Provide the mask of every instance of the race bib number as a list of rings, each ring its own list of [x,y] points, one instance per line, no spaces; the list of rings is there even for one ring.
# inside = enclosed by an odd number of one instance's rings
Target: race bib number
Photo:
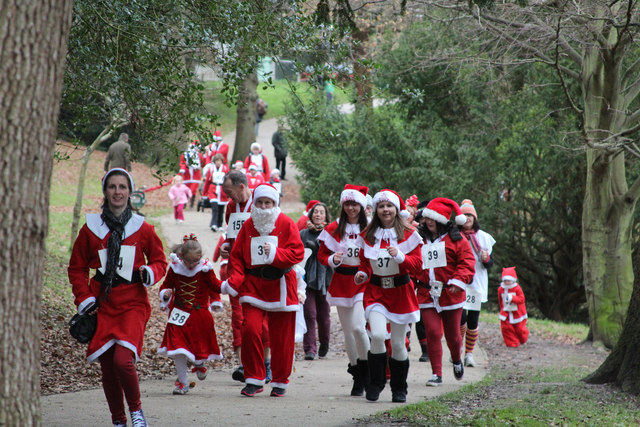
[[[228,225],[227,230],[227,239],[235,239],[237,236],[244,222],[250,218],[250,213],[231,213],[230,216]]]
[[[380,276],[393,276],[399,274],[399,266],[397,262],[390,255],[386,249],[381,249],[378,256],[376,260],[372,260],[372,264],[373,274]]]
[[[225,175],[224,172],[213,172],[212,176],[212,180],[214,184],[218,185],[222,185],[223,184]]]
[[[277,236],[261,236],[257,237],[253,237],[251,240],[251,265],[262,265],[266,264],[268,256],[265,251],[264,243],[269,243],[270,247],[270,251],[275,251],[277,247],[278,243]]]
[[[352,240],[353,239],[348,239],[347,244],[346,242],[346,247],[342,261],[342,265],[357,266],[360,264],[359,255],[361,248],[356,245]]]
[[[186,322],[190,315],[190,313],[186,312],[175,307],[174,307],[171,312],[168,321],[168,323],[174,324],[178,326],[183,326]]]
[[[480,311],[481,307],[481,296],[479,292],[469,286],[468,286],[466,290],[466,299],[465,303],[463,307],[464,309],[476,311]]]
[[[430,243],[422,246],[422,258],[423,262],[422,267],[424,269],[440,267],[443,267],[447,265],[446,255],[445,248],[445,244],[444,240],[439,242]]]
[[[128,281],[131,281],[135,257],[135,246],[122,245],[116,270],[116,274]],[[101,266],[98,270],[103,274],[106,272],[107,256],[107,249],[101,249],[98,253],[101,262]]]

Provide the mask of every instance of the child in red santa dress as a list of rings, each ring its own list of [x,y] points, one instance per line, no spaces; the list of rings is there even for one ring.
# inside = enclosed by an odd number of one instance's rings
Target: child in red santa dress
[[[339,219],[329,224],[322,232],[317,239],[322,242],[318,250],[318,259],[321,264],[329,266],[334,269],[333,275],[327,292],[327,301],[336,308],[345,338],[345,348],[349,361],[347,372],[353,376],[352,396],[363,396],[365,388],[369,383],[368,351],[370,347],[370,343],[366,328],[366,323],[362,301],[365,287],[354,283],[354,277],[360,266],[359,254],[363,243],[359,234],[367,225],[367,219],[364,211],[366,207],[366,197],[369,187],[346,184],[340,196],[341,209]]]
[[[183,395],[189,391],[189,384],[187,380],[187,363],[189,362],[195,366],[194,370],[199,380],[204,380],[207,375],[206,361],[221,360],[222,356],[217,341],[214,320],[209,309],[219,311],[223,308],[219,300],[220,282],[214,272],[212,263],[202,258],[202,249],[194,234],[183,238],[183,243],[173,248],[172,259],[168,272],[159,292],[161,307],[169,312],[168,321],[161,346],[158,350],[158,354],[174,358],[178,378],[172,394]]]
[[[360,260],[359,270],[353,281],[358,285],[366,283],[363,301],[366,315],[371,331],[371,347],[368,357],[370,383],[366,391],[366,400],[377,401],[386,383],[387,353],[385,345],[387,334],[387,324],[390,323],[392,355],[388,360],[390,375],[390,382],[393,402],[405,402],[407,393],[407,378],[409,367],[409,362],[405,339],[408,324],[419,320],[419,309],[413,283],[409,275],[419,270],[422,264],[421,251],[422,241],[419,235],[408,227],[404,219],[408,216],[403,200],[393,190],[382,190],[373,197],[373,217],[370,224],[360,235],[364,244],[359,254]]]
[[[461,225],[466,222],[466,218],[455,201],[445,198],[433,198],[423,210],[422,214],[426,221],[419,225],[422,229],[420,234],[424,236],[422,271],[417,275],[417,295],[427,336],[427,349],[432,369],[432,377],[427,381],[427,386],[438,386],[442,384],[442,361],[443,353],[441,341],[443,332],[451,355],[455,380],[461,380],[465,371],[461,357],[462,339],[460,333],[460,323],[462,312],[466,299],[466,287],[472,280],[475,273],[475,258],[468,240],[462,237],[458,229],[450,220],[452,213],[455,214],[455,223]]]
[[[253,163],[248,167],[247,177],[249,188],[250,190],[254,190],[257,186],[265,182],[262,174],[258,172],[258,167]]]
[[[279,195],[276,189],[268,184],[261,184],[254,191],[250,218],[242,226],[234,243],[230,259],[232,270],[230,278],[222,284],[222,292],[240,296],[244,319],[242,326],[242,360],[246,385],[240,394],[251,397],[263,391],[266,375],[263,347],[261,337],[264,319],[267,319],[270,333],[271,352],[272,386],[271,396],[281,397],[285,395],[293,365],[296,318],[296,313],[299,309],[299,295],[303,297],[304,289],[299,290],[297,277],[292,267],[304,259],[304,247],[294,222],[278,208]]]
[[[526,310],[524,293],[517,282],[517,277],[515,267],[503,268],[502,277],[502,282],[498,290],[500,312],[499,317],[501,321],[501,330],[505,344],[509,347],[516,347],[527,342],[529,336],[529,332],[526,326],[528,316]]]

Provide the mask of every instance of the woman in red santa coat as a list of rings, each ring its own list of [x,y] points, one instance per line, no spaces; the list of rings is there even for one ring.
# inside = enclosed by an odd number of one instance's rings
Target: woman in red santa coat
[[[366,228],[367,222],[365,211],[367,204],[366,197],[369,187],[346,184],[344,189],[340,196],[341,210],[339,219],[329,224],[322,232],[317,239],[322,242],[318,251],[318,259],[321,264],[332,267],[334,271],[327,293],[327,300],[330,305],[336,306],[339,318],[345,338],[345,348],[349,361],[347,372],[351,374],[353,378],[352,396],[362,396],[369,381],[368,353],[370,346],[369,338],[366,331],[366,323],[362,301],[365,287],[354,283],[354,276],[358,271],[360,264],[359,254],[363,243],[359,233]]]
[[[114,425],[126,425],[127,420],[124,404],[123,394],[127,401],[134,426],[147,426],[141,407],[139,383],[134,363],[140,358],[145,328],[151,313],[146,287],[152,286],[165,275],[167,264],[161,241],[155,233],[154,227],[145,222],[143,217],[132,213],[129,197],[134,189],[133,179],[125,169],[115,168],[107,172],[102,181],[104,201],[101,214],[89,214],[74,244],[68,268],[68,274],[79,313],[95,313],[97,317],[97,328],[87,350],[88,362],[99,360],[101,366],[103,387]],[[92,269],[97,273],[90,279],[89,274]]]
[[[367,282],[364,294],[364,302],[365,314],[370,326],[371,334],[371,349],[368,356],[370,376],[370,384],[366,391],[366,399],[373,401],[377,400],[386,383],[387,353],[385,343],[387,332],[387,323],[390,323],[392,354],[388,361],[390,373],[390,382],[393,402],[406,402],[409,362],[405,341],[408,324],[419,320],[419,310],[413,284],[409,275],[420,269],[422,261],[421,256],[421,238],[417,233],[409,228],[403,219],[408,215],[402,199],[393,190],[382,190],[373,197],[373,217],[371,222],[360,235],[364,245],[360,253],[360,267],[354,278],[356,285]]]
[[[458,380],[462,379],[464,371],[461,355],[462,340],[459,327],[463,308],[466,298],[465,288],[472,280],[475,273],[475,258],[468,240],[462,237],[457,227],[452,224],[449,219],[454,211],[456,224],[461,225],[466,222],[466,218],[455,201],[445,198],[435,198],[430,201],[422,214],[426,219],[425,223],[420,225],[422,235],[426,236],[423,249],[423,270],[417,276],[417,295],[427,335],[428,353],[432,368],[432,376],[427,383],[428,387],[442,385],[442,358],[443,354],[441,341],[444,327],[444,334],[452,357],[454,377]]]
[[[195,200],[195,196],[202,180],[202,168],[205,164],[205,157],[200,152],[199,143],[197,140],[190,143],[188,149],[181,155],[180,162],[180,167],[179,174],[183,176],[184,184],[190,188],[192,195],[190,202],[190,206],[192,209]]]
[[[269,184],[261,184],[254,191],[250,218],[242,226],[237,236],[231,252],[230,262],[232,269],[230,278],[222,284],[222,293],[240,297],[244,319],[242,327],[242,360],[246,385],[240,393],[250,397],[263,391],[266,375],[263,348],[261,338],[263,320],[267,318],[269,331],[278,333],[270,333],[271,353],[272,387],[271,396],[281,397],[285,395],[293,365],[294,353],[296,313],[300,308],[299,299],[304,299],[304,288],[298,289],[297,275],[291,268],[304,259],[304,247],[294,222],[279,210],[279,192]]]

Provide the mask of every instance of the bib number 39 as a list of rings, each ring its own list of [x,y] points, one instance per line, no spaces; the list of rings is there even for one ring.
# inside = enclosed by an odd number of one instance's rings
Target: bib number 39
[[[190,313],[186,312],[175,307],[174,307],[171,312],[169,316],[168,323],[174,324],[178,326],[183,326],[186,322],[190,315]]]

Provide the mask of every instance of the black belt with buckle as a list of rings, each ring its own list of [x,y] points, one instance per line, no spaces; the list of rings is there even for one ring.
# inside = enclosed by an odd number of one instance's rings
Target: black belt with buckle
[[[291,267],[284,269],[282,269],[268,265],[255,268],[247,269],[246,272],[254,276],[267,280],[275,280],[279,279],[287,273],[293,269]]]
[[[408,284],[411,280],[408,274],[400,276],[382,276],[372,275],[370,282],[372,284],[380,287],[384,289],[388,289],[397,287]]]
[[[430,288],[432,287],[428,284],[419,280],[416,280],[415,282],[417,285],[422,287],[428,290],[432,289]]]
[[[353,276],[359,271],[358,267],[346,267],[340,266],[335,269],[335,273],[336,272],[343,275],[349,275]]]
[[[126,284],[141,283],[142,281],[142,275],[140,271],[136,271],[132,273],[132,277],[130,281],[127,280],[117,275],[114,276],[112,283],[112,287],[116,287],[122,284]],[[104,275],[98,270],[93,278],[103,284],[106,279]]]

